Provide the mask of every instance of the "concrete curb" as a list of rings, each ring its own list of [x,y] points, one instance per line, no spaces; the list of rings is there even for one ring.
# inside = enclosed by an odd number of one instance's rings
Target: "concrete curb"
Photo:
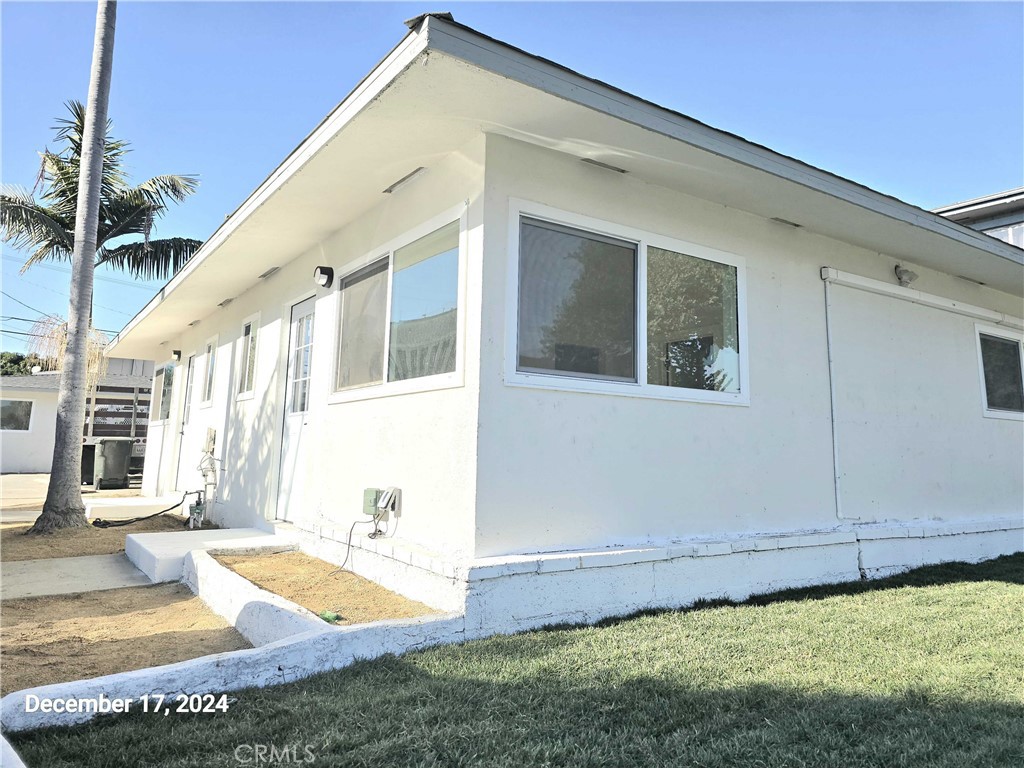
[[[467,640],[464,616],[447,614],[406,620],[395,620],[333,628],[329,631],[309,632],[255,648],[212,655],[178,663],[73,682],[38,687],[10,693],[0,700],[0,725],[8,732],[84,723],[96,717],[96,701],[130,700],[129,711],[142,711],[144,695],[152,702],[157,695],[163,695],[173,714],[178,704],[176,697],[210,693],[215,694],[290,682],[350,665],[357,660],[372,659],[388,654],[400,654],[438,644]],[[27,711],[31,695],[39,700],[82,701],[86,711],[59,712]]]
[[[0,734],[0,765],[3,768],[27,768],[24,762],[2,734]]]
[[[243,577],[218,562],[206,551],[196,550],[184,555],[183,582],[216,613],[224,618],[253,645],[259,647],[300,634],[337,631],[340,627],[329,624],[310,611],[278,595],[256,586]]]

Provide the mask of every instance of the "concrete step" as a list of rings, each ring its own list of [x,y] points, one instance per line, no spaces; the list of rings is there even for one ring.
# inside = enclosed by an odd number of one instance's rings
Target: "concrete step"
[[[182,497],[179,493],[165,496],[153,497],[144,497],[136,496],[101,498],[87,500],[85,504],[87,519],[124,519],[149,515],[162,511],[180,502]],[[188,505],[193,499],[189,498],[183,506],[173,512],[187,515]]]
[[[154,582],[178,581],[182,578],[185,555],[191,551],[216,549],[249,550],[268,549],[285,550],[297,548],[295,537],[280,533],[271,533],[253,528],[233,529],[207,529],[191,531],[130,534],[126,537],[125,553],[131,562]]]

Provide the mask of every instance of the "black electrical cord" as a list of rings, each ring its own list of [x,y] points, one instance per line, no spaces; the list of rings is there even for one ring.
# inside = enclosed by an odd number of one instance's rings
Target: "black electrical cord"
[[[379,521],[383,515],[374,515],[372,520],[356,520],[350,528],[347,539],[347,544],[346,555],[341,565],[330,574],[335,575],[343,571],[347,563],[351,553],[353,532],[356,525],[373,523],[374,527],[374,531],[369,536],[369,538],[376,538],[380,533],[378,526]]]
[[[98,518],[92,521],[92,526],[104,529],[112,527],[122,527],[153,518],[173,510],[181,506],[189,495],[198,495],[201,501],[203,491],[191,491],[184,493],[181,500],[172,506],[153,514],[149,515],[125,520],[113,521],[104,520]]]

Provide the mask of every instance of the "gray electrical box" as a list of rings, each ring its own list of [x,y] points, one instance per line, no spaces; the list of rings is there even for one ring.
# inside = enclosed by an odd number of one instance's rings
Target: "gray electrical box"
[[[368,488],[364,490],[363,501],[363,513],[371,517],[378,515],[377,504],[382,492],[379,488]]]

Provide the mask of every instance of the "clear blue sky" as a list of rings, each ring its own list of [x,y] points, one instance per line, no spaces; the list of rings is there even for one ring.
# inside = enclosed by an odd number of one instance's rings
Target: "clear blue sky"
[[[1024,184],[1024,6],[1020,3],[501,3],[481,4],[120,2],[118,13],[110,112],[116,135],[133,143],[129,166],[136,181],[162,172],[199,174],[201,191],[161,221],[157,235],[205,238],[403,36],[403,20],[429,10],[451,10],[458,20],[488,34],[718,127],[928,209]],[[95,20],[95,3],[1,3],[2,44],[2,182],[33,186],[39,156],[67,99],[85,100]],[[3,249],[3,290],[41,311],[66,314],[68,272],[38,267],[19,277],[19,253]],[[155,289],[123,284],[124,275],[97,273],[95,319],[99,328],[118,330],[148,301]],[[31,318],[36,314],[4,297],[2,315]],[[23,350],[22,337],[3,335],[3,350]],[[27,330],[24,321],[3,321],[4,330]]]

